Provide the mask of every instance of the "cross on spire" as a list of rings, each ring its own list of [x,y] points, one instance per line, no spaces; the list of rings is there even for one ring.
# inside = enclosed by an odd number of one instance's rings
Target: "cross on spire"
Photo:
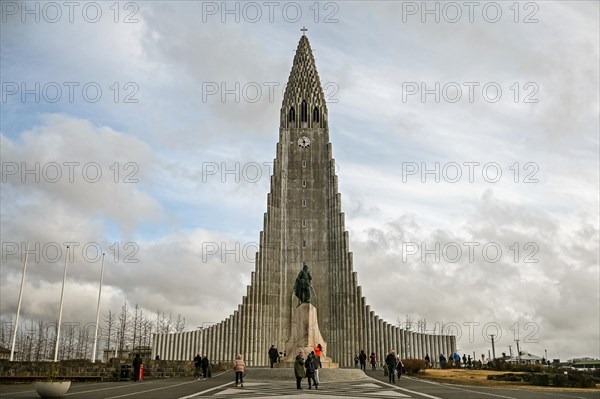
[[[303,26],[304,27],[300,30],[303,32],[303,36],[306,36],[306,34],[305,34],[308,29]]]

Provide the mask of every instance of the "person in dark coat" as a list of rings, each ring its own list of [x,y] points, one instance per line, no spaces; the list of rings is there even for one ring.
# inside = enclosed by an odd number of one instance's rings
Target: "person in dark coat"
[[[385,360],[386,365],[388,368],[389,383],[395,383],[395,374],[397,361],[396,359],[396,355],[394,350],[392,350],[387,356]]]
[[[396,367],[398,382],[401,378],[401,376],[404,370],[404,365],[401,359],[399,358],[398,357]]]
[[[442,369],[446,368],[447,361],[444,355],[442,354],[440,354],[439,359],[440,366]]]
[[[133,361],[134,376],[133,377],[134,382],[137,382],[139,379],[140,368],[143,362],[141,357],[139,353],[137,353]]]
[[[270,367],[273,368],[273,364],[277,362],[279,355],[279,353],[277,349],[274,345],[271,345],[271,347],[268,352],[268,354],[270,361]]]
[[[359,359],[361,370],[366,371],[366,362],[367,356],[363,349],[362,351],[361,349],[359,356]]]
[[[298,354],[295,359],[294,368],[294,369],[296,380],[297,389],[302,389],[301,386],[301,380],[306,376],[305,371],[304,364],[304,360],[301,354]]]
[[[195,365],[194,374],[194,380],[199,380],[202,367],[202,358],[199,353],[194,358],[194,367]]]
[[[206,354],[202,359],[202,369],[203,379],[206,380],[207,376],[207,372],[209,365],[209,360]]]
[[[313,362],[313,355],[309,354],[304,364],[306,371],[306,375],[308,382],[308,388],[311,389],[314,384],[315,389],[318,389],[318,384],[315,379],[315,372],[316,368],[315,366],[315,362]],[[312,379],[312,384],[311,386],[311,381]]]

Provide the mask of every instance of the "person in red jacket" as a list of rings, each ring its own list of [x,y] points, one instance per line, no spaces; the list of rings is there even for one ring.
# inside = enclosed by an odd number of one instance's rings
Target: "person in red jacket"
[[[373,351],[370,356],[370,363],[372,367],[372,370],[375,370],[376,368],[376,362],[377,360],[376,355]]]
[[[323,349],[320,343],[319,343],[313,348],[315,356],[319,358],[319,364],[320,362],[321,355],[322,353],[322,349]]]

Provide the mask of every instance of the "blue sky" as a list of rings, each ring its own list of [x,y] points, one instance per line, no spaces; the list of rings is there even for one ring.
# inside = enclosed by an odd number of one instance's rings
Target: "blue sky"
[[[599,356],[598,136],[599,12],[598,2],[520,2],[517,16],[509,3],[480,2],[469,22],[469,10],[462,7],[459,20],[446,3],[428,2],[440,15],[424,14],[420,2],[321,2],[317,19],[313,2],[298,2],[303,16],[295,22],[291,2],[278,3],[271,22],[264,4],[257,22],[246,3],[227,2],[240,10],[239,21],[221,9],[222,2],[123,2],[116,22],[111,3],[99,3],[103,14],[95,24],[77,8],[70,23],[66,8],[57,23],[41,2],[38,22],[18,8],[3,8],[1,31],[2,102],[1,151],[3,170],[1,202],[3,255],[0,310],[5,321],[15,314],[21,266],[20,254],[6,254],[6,243],[94,242],[106,247],[117,242],[123,257],[126,243],[136,242],[138,263],[113,262],[108,265],[103,309],[117,309],[124,300],[148,309],[184,314],[192,328],[204,322],[221,320],[238,306],[253,267],[251,259],[206,255],[207,244],[226,243],[226,249],[248,247],[259,240],[269,187],[269,166],[275,156],[281,99],[302,27],[306,25],[322,83],[330,89],[329,126],[354,264],[368,302],[386,320],[426,318],[429,323],[498,323],[505,332],[502,348],[512,344],[510,326],[536,323],[540,333],[525,348],[541,356],[546,348],[552,357]],[[62,267],[43,258],[29,269],[22,316],[33,320],[56,312]],[[78,253],[79,265],[69,276],[64,319],[93,321],[97,265]],[[410,242],[432,247],[468,243],[496,244],[503,249],[503,259],[492,263],[480,255],[471,263],[464,254],[456,264],[412,254],[402,261]],[[459,165],[463,177],[453,184],[450,173],[435,183],[433,175],[401,174],[412,166],[434,168],[437,162],[444,173]],[[31,167],[40,162],[40,183],[11,172],[13,165]],[[462,351],[487,351],[489,345],[479,336],[458,342]],[[45,180],[53,162],[59,163],[64,176],[55,183]],[[234,89],[241,98],[206,94],[209,87]],[[244,174],[249,165],[261,165],[261,177],[256,182]],[[88,183],[90,168],[97,163],[103,175],[97,183]],[[34,88],[38,82],[40,101],[32,94],[22,96],[21,87]],[[72,183],[66,178],[68,162],[78,162]],[[532,250],[528,243],[536,243],[535,264],[522,261]],[[432,93],[421,98],[421,88],[433,90],[438,83],[439,103]],[[196,291],[208,300],[205,306],[197,306]],[[488,182],[498,168],[503,174],[497,183]],[[382,292],[402,292],[402,302]],[[467,165],[473,162],[475,174],[469,182]],[[96,103],[91,101],[98,86],[103,93]],[[503,96],[496,102],[491,101],[498,86]],[[256,102],[250,89],[262,88]],[[74,87],[72,103],[68,98],[68,86]],[[275,87],[273,99],[268,97],[268,87]],[[458,86],[463,97],[454,103]],[[129,13],[137,22],[123,22]]]

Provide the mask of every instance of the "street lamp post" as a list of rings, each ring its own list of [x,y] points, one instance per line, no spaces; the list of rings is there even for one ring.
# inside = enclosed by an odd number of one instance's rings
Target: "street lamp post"
[[[64,295],[64,289],[66,280],[67,268],[67,263],[69,251],[69,247],[67,244],[67,249],[65,257],[65,263],[63,276],[63,280],[61,292],[59,311],[59,316],[57,330],[55,350],[54,357],[54,362],[58,362],[58,353],[60,337],[61,324],[62,320],[62,315]]]
[[[97,305],[96,324],[95,329],[95,333],[92,358],[92,363],[95,363],[96,358],[96,354],[98,335],[98,331],[99,315],[101,295],[103,281],[104,267],[104,259],[105,255],[106,254],[102,253],[101,274],[100,278],[98,298]]]
[[[16,317],[15,326],[13,334],[11,349],[10,357],[10,361],[13,361],[14,357],[14,353],[16,338],[19,322],[20,309],[22,300],[25,277],[27,266],[29,241],[26,247],[25,259],[23,269],[21,282],[19,295],[18,302]]]

